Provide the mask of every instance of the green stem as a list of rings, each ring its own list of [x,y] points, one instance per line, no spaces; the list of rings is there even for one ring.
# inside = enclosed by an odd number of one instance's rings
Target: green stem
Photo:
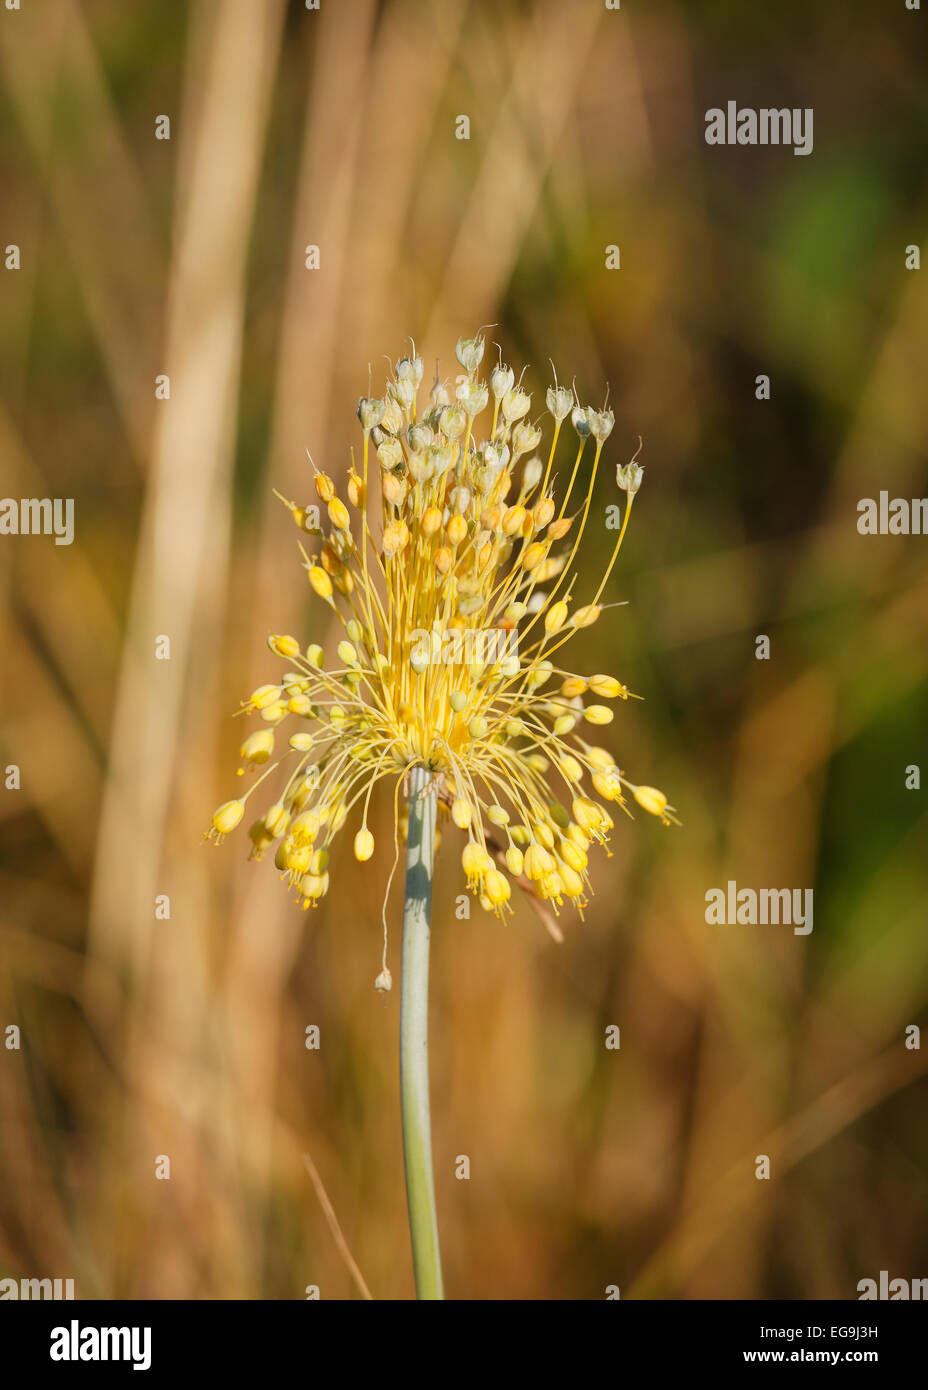
[[[436,1300],[444,1298],[440,1258],[432,1163],[428,1065],[428,981],[432,876],[437,796],[435,790],[425,791],[433,779],[425,768],[413,768],[409,777],[409,820],[403,928],[400,1039],[401,1105],[408,1209],[417,1298]]]

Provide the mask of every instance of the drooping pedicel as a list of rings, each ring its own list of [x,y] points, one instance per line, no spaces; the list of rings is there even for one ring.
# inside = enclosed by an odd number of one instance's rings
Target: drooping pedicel
[[[455,399],[438,379],[420,410],[422,360],[414,355],[398,362],[382,399],[362,398],[357,406],[364,441],[360,475],[351,464],[345,503],[324,471],[314,473],[319,505],[287,504],[299,528],[315,539],[315,554],[303,553],[310,586],[336,616],[344,633],[328,668],[321,646],[272,633],[268,645],[287,664],[276,683],[257,688],[241,708],[262,722],[240,747],[248,768],[269,764],[243,795],[217,808],[207,837],[219,841],[242,821],[247,802],[274,777],[280,790],[249,830],[254,858],[276,843],[275,863],[306,908],[328,892],[329,845],[350,822],[358,862],[374,858],[375,840],[367,824],[373,787],[388,780],[397,837],[401,832],[400,792],[410,767],[432,771],[440,800],[466,838],[461,858],[466,880],[484,908],[501,916],[510,906],[512,878],[556,910],[567,898],[582,911],[590,890],[587,855],[593,841],[604,843],[614,826],[607,804],[630,813],[626,794],[667,825],[676,818],[662,791],[630,782],[608,751],[588,740],[614,717],[608,701],[630,698],[630,690],[610,674],[577,675],[564,668],[564,648],[577,631],[596,622],[644,472],[635,459],[615,470],[625,509],[611,558],[593,593],[576,558],[589,516],[602,448],[613,429],[613,412],[580,406],[572,391],[555,383],[545,394],[554,425],[546,459],[537,454],[543,431],[529,420],[531,397],[502,363],[480,380],[484,341],[480,336],[458,342]],[[567,484],[556,498],[553,483],[558,444],[567,436]],[[379,479],[379,507],[368,506],[372,477]],[[280,751],[281,729],[288,719],[296,728]],[[476,423],[493,401],[483,437]]]

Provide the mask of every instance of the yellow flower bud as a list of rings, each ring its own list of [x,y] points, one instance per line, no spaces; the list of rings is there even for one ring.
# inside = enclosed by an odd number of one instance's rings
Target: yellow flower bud
[[[541,821],[537,821],[532,825],[532,830],[536,839],[547,849],[553,849],[555,842],[555,836],[551,827],[547,822]]]
[[[550,634],[556,633],[562,628],[567,617],[568,611],[567,603],[561,600],[554,603],[546,613],[544,622],[545,630]]]
[[[544,558],[546,550],[546,545],[541,542],[532,542],[522,553],[521,561],[524,569],[530,571],[538,567]]]
[[[308,775],[301,779],[290,795],[290,800],[293,810],[301,812],[315,789],[315,777]]]
[[[581,607],[574,612],[572,619],[572,625],[576,628],[584,628],[592,625],[599,617],[602,611],[601,606],[592,604]]]
[[[547,557],[533,572],[533,581],[539,585],[546,584],[562,570],[564,562],[564,557]]]
[[[348,666],[355,666],[358,662],[358,655],[355,646],[347,640],[342,640],[337,647],[337,654],[343,665]]]
[[[374,850],[374,838],[372,834],[366,827],[362,827],[356,834],[354,840],[354,856],[360,862],[364,862],[370,859]]]
[[[598,674],[590,677],[589,682],[589,687],[592,692],[602,698],[613,699],[618,697],[622,692],[623,688],[620,682],[612,676]]]
[[[300,878],[300,891],[304,898],[311,902],[316,902],[327,893],[329,882],[329,874],[317,875],[308,872]]]
[[[350,529],[350,514],[345,504],[336,496],[328,504],[328,514],[331,522],[339,531],[346,531]]]
[[[566,833],[571,843],[584,852],[589,848],[590,840],[578,824],[572,823],[568,828]]]
[[[666,797],[660,790],[647,786],[639,786],[634,791],[634,797],[637,803],[650,813],[657,816],[663,816],[668,803]]]
[[[269,834],[263,818],[253,823],[249,828],[248,834],[253,846],[249,859],[261,860],[263,852],[273,841],[273,837]]]
[[[591,779],[592,785],[599,795],[609,801],[617,801],[622,799],[622,787],[617,770],[613,768],[605,772],[593,772]]]
[[[308,733],[302,732],[291,735],[289,742],[290,749],[301,752],[309,752],[313,746],[313,736]]]
[[[487,871],[484,881],[484,891],[491,904],[494,908],[500,906],[508,901],[511,895],[511,890],[508,880],[498,869],[492,868]]]
[[[347,488],[349,500],[354,507],[360,510],[363,506],[366,496],[362,478],[352,469],[349,473]]]
[[[565,896],[572,898],[581,896],[583,892],[583,881],[579,873],[565,863],[559,865],[558,871],[560,876]]]
[[[567,866],[578,872],[582,872],[587,867],[588,857],[585,851],[571,840],[563,840],[561,847],[561,856]]]
[[[311,846],[298,844],[287,838],[282,844],[278,852],[279,855],[282,849],[283,868],[287,871],[294,874],[305,874],[309,869],[313,853]]]
[[[488,870],[493,867],[493,862],[487,850],[476,841],[469,841],[462,853],[462,865],[469,883],[481,880]]]
[[[575,821],[582,830],[598,830],[603,820],[603,813],[601,808],[594,802],[588,798],[575,798],[572,803],[572,813]]]
[[[497,804],[488,807],[486,812],[487,818],[491,823],[500,826],[504,826],[508,824],[510,817],[508,812],[501,806]]]
[[[312,844],[320,830],[322,822],[319,812],[315,810],[301,812],[290,824],[290,837],[301,844]]]
[[[606,706],[598,705],[590,705],[584,711],[584,717],[587,722],[596,725],[605,725],[613,721],[614,715],[613,711]]]
[[[212,817],[212,828],[218,839],[234,830],[242,819],[244,812],[244,802],[239,799],[227,801],[217,808]]]
[[[267,761],[274,749],[274,734],[272,730],[259,730],[249,735],[243,742],[240,748],[240,756],[248,762],[256,764],[262,764]]]
[[[409,540],[409,532],[406,522],[401,519],[389,523],[383,533],[383,551],[384,555],[391,558],[403,551]]]
[[[290,819],[290,814],[282,804],[274,803],[266,813],[264,819],[269,833],[275,838],[283,834],[286,829]]]
[[[442,514],[438,507],[432,506],[426,509],[422,516],[420,527],[422,534],[427,537],[430,537],[438,531],[442,523]]]
[[[408,486],[405,479],[394,474],[390,473],[383,476],[382,483],[383,496],[387,502],[397,507],[402,506],[406,497]]]
[[[331,601],[333,589],[332,583],[330,578],[323,568],[317,565],[312,565],[308,571],[309,581],[315,593],[324,600]]]
[[[464,798],[457,798],[452,802],[451,813],[451,817],[454,822],[460,829],[465,830],[469,828],[472,820],[472,807]]]
[[[468,527],[465,518],[459,514],[455,514],[450,519],[446,529],[446,533],[449,544],[453,547],[458,546],[466,537],[468,533]]]
[[[248,699],[247,706],[255,710],[262,710],[281,698],[281,687],[276,685],[264,685],[257,688]]]
[[[601,771],[608,771],[615,766],[615,761],[613,757],[607,750],[597,747],[592,747],[587,750],[587,758],[594,767]]]
[[[541,529],[549,523],[554,515],[555,507],[553,500],[549,497],[545,497],[540,500],[533,509],[532,516],[536,528]]]
[[[259,713],[262,720],[268,723],[275,724],[279,723],[288,715],[288,702],[283,700],[277,700],[260,710]]]
[[[526,510],[524,506],[518,504],[508,508],[503,516],[502,529],[507,536],[514,536],[520,532],[526,515]]]
[[[270,634],[267,639],[269,647],[279,655],[287,659],[291,659],[299,655],[301,651],[300,645],[293,636]]]
[[[524,855],[523,872],[530,879],[534,881],[540,881],[545,874],[553,870],[554,866],[554,861],[551,855],[545,847],[538,843],[532,843]]]
[[[521,875],[523,871],[523,854],[516,846],[510,846],[505,855],[505,861],[510,873],[517,877]]]
[[[329,503],[335,495],[335,487],[331,478],[324,473],[317,473],[314,479],[314,482],[317,494],[322,502]]]
[[[556,869],[543,875],[539,887],[543,897],[559,903],[564,889],[563,879]]]
[[[561,685],[560,692],[565,698],[574,698],[585,693],[587,689],[587,682],[582,678],[578,676],[570,676],[565,679]]]

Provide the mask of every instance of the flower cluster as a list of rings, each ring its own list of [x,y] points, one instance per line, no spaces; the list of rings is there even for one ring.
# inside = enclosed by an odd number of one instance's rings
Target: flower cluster
[[[643,474],[636,460],[616,469],[625,509],[611,558],[595,592],[580,605],[573,602],[581,578],[573,565],[589,515],[602,449],[613,428],[613,412],[580,406],[572,390],[554,383],[545,396],[554,425],[546,460],[538,453],[543,431],[530,418],[532,398],[502,362],[481,380],[484,339],[479,335],[456,345],[461,369],[453,394],[437,379],[421,409],[422,359],[414,355],[398,362],[382,399],[362,398],[357,408],[363,437],[361,472],[350,469],[344,501],[328,475],[315,472],[316,505],[286,502],[299,529],[317,540],[312,557],[303,552],[309,584],[342,627],[334,664],[327,664],[321,646],[274,634],[268,644],[287,666],[276,683],[260,686],[243,705],[261,724],[241,745],[241,756],[252,769],[273,759],[284,720],[297,721],[283,751],[243,795],[217,808],[208,837],[218,841],[241,822],[250,796],[286,759],[290,777],[249,830],[256,858],[276,844],[275,863],[306,907],[327,893],[330,845],[357,806],[354,858],[369,861],[375,848],[368,821],[372,790],[381,779],[391,779],[397,832],[399,795],[409,768],[423,767],[432,772],[440,803],[466,838],[461,858],[466,880],[484,908],[501,916],[510,908],[512,879],[555,910],[567,899],[582,909],[589,893],[588,854],[593,842],[606,842],[614,824],[608,806],[629,812],[629,798],[667,824],[675,818],[663,792],[630,782],[606,749],[589,740],[614,718],[610,702],[632,693],[611,674],[577,675],[564,668],[562,649],[576,632],[596,622]],[[559,502],[552,476],[559,442],[566,437],[573,461]],[[368,501],[369,481],[376,473],[380,505]],[[480,438],[476,421],[489,409],[489,429]]]

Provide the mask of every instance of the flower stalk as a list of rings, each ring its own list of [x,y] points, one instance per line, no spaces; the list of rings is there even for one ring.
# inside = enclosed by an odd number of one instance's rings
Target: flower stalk
[[[403,923],[400,1032],[401,1109],[408,1209],[417,1297],[423,1300],[439,1300],[444,1297],[440,1257],[432,1160],[428,1060],[428,987],[432,882],[437,796],[435,779],[425,768],[415,767],[409,773],[409,819]]]

